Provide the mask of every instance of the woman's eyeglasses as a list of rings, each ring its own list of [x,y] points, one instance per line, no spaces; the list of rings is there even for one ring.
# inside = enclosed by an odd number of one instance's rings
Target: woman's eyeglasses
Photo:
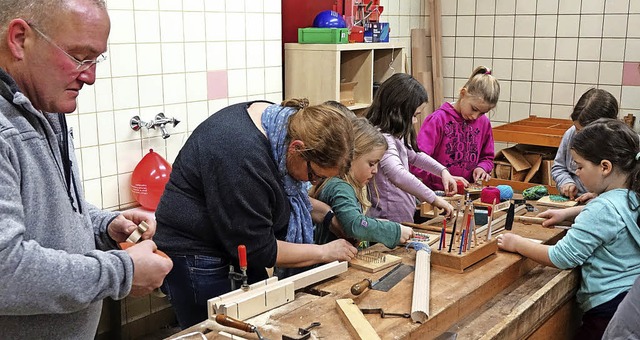
[[[314,183],[316,183],[322,180],[326,179],[326,177],[320,176],[314,172],[313,168],[311,166],[311,162],[307,160],[307,167],[308,181]]]

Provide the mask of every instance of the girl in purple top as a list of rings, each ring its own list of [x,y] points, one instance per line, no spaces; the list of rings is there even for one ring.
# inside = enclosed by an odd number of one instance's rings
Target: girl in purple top
[[[428,155],[418,151],[413,124],[416,120],[416,115],[420,113],[426,105],[427,99],[427,94],[423,86],[409,74],[397,73],[392,76],[383,83],[377,91],[372,104],[366,111],[366,116],[372,124],[380,129],[387,141],[388,147],[379,164],[379,169],[374,178],[368,185],[372,205],[366,214],[371,217],[383,218],[396,222],[412,222],[417,204],[416,197],[420,202],[425,201],[445,211],[448,218],[452,214],[453,208],[448,202],[438,196],[417,178],[409,172],[409,165],[413,165],[442,178],[442,185],[447,193],[455,193],[457,187],[454,179],[446,168]]]
[[[422,152],[430,155],[439,162],[447,167],[456,180],[460,180],[466,185],[471,181],[488,181],[493,168],[494,150],[494,143],[490,120],[485,114],[496,106],[500,92],[500,87],[497,79],[491,75],[491,70],[483,66],[478,66],[473,72],[469,79],[460,91],[458,100],[453,103],[445,102],[441,107],[426,118],[417,137],[417,145]],[[436,176],[412,166],[411,172],[420,178],[426,185],[435,190],[442,190],[441,180]]]

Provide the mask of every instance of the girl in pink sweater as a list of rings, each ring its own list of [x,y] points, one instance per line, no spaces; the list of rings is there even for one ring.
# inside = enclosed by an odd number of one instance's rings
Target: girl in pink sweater
[[[441,107],[426,118],[417,137],[417,145],[421,151],[428,154],[445,166],[456,179],[462,181],[466,186],[469,182],[488,181],[493,168],[494,150],[494,143],[491,124],[486,114],[496,106],[500,92],[500,87],[497,79],[491,75],[491,71],[483,66],[479,66],[473,72],[469,79],[460,91],[458,99],[455,103],[445,102]],[[421,179],[426,185],[435,190],[442,190],[442,183],[438,177],[421,169],[412,166],[411,172]]]

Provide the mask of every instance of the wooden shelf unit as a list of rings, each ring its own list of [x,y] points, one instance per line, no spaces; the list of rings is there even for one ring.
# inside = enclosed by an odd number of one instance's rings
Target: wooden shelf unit
[[[392,43],[362,43],[340,44],[309,44],[287,43],[285,47],[285,98],[308,98],[312,105],[321,103],[328,100],[340,101],[340,82],[358,82],[354,89],[354,103],[347,106],[353,110],[364,109],[372,103],[374,82],[382,82],[397,72],[404,72],[404,63],[403,48]]]
[[[573,124],[571,120],[567,119],[548,118],[533,116],[533,115],[528,118],[493,128],[493,133],[494,141],[553,147],[558,148],[564,134]],[[493,186],[503,184],[510,185],[515,191],[523,191],[524,189],[540,184],[536,183],[528,183],[510,180],[491,178],[488,184]],[[557,189],[553,186],[545,185],[551,194],[558,194]]]

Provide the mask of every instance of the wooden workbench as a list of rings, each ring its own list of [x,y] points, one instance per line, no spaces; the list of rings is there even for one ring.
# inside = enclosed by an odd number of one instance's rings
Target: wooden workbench
[[[425,324],[412,323],[411,319],[397,318],[382,318],[378,315],[364,315],[382,339],[433,339],[447,331],[458,332],[458,339],[524,339],[530,336],[541,339],[564,338],[572,332],[571,321],[575,325],[576,315],[572,303],[578,284],[579,272],[575,270],[565,271],[541,266],[517,254],[500,251],[459,274],[431,267],[430,318]],[[357,297],[350,294],[350,286],[364,278],[376,279],[385,274],[388,269],[373,274],[350,268],[347,272],[314,286],[315,295],[310,292],[297,292],[293,302],[257,316],[246,321],[258,327],[263,336],[270,339],[281,339],[282,334],[295,336],[298,328],[303,328],[316,321],[321,322],[321,326],[312,329],[312,339],[348,339],[350,333],[337,312],[335,299],[351,297],[360,308],[382,308],[387,312],[410,312],[413,287],[413,274],[409,275],[388,292],[369,290]],[[540,240],[546,243],[554,243],[564,235],[564,230],[543,228],[538,225],[526,225],[515,222],[512,231],[525,237]],[[175,335],[198,331],[205,333],[208,339],[225,339],[217,333],[221,330],[249,339],[257,339],[256,335],[221,326],[208,320]],[[403,263],[415,265],[415,250],[398,247],[388,253],[403,257]]]

